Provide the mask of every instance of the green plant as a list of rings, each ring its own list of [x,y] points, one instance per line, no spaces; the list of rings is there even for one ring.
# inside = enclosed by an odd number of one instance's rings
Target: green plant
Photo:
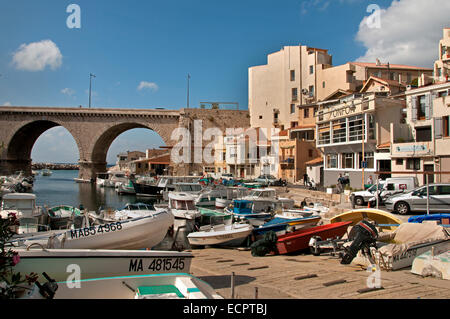
[[[23,290],[24,287],[18,286],[25,283],[29,285],[33,284],[38,278],[37,274],[33,273],[22,278],[21,273],[14,273],[14,266],[20,262],[20,257],[18,253],[7,247],[7,243],[14,233],[12,229],[19,225],[18,221],[14,214],[9,214],[7,219],[0,218],[0,295],[0,299],[15,299],[18,291]]]

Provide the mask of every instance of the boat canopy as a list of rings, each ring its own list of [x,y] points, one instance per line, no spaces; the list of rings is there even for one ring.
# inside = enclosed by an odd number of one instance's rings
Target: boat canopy
[[[154,206],[150,204],[140,203],[136,203],[132,204],[128,204],[124,206],[121,210],[155,210]]]

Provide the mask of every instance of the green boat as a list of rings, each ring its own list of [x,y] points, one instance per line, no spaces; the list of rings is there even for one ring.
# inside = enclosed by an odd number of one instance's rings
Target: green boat
[[[80,209],[71,206],[63,205],[59,205],[61,206],[56,206],[48,209],[47,211],[49,219],[49,225],[52,230],[63,229],[68,229],[68,224],[72,219],[73,217],[78,216],[82,216],[83,214]]]
[[[201,214],[200,220],[200,224],[201,226],[206,225],[231,223],[232,219],[232,215],[228,213],[220,211],[210,209],[203,207],[197,207],[197,209]]]

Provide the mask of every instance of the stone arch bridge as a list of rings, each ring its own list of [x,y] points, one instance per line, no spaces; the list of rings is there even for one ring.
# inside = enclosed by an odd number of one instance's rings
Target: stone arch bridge
[[[250,123],[248,111],[206,109],[185,109],[175,110],[153,109],[106,109],[39,107],[0,107],[0,175],[12,174],[19,169],[31,174],[31,154],[33,146],[38,138],[47,130],[57,126],[61,126],[68,130],[76,142],[79,153],[79,178],[86,180],[95,179],[97,173],[106,171],[106,158],[108,150],[114,139],[124,132],[136,128],[146,128],[154,131],[159,134],[169,148],[179,142],[171,139],[172,131],[179,127],[188,128],[193,135],[193,124],[195,120],[202,120],[202,130],[212,127],[217,127],[225,133],[225,128],[249,127]],[[201,164],[194,164],[194,159],[188,164],[183,164],[174,165],[174,174],[186,175],[201,171]],[[191,151],[191,159],[194,152]]]

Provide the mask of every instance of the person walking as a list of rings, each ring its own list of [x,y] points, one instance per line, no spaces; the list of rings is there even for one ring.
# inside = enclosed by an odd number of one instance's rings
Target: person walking
[[[339,177],[337,181],[338,183],[338,192],[341,193],[343,192],[343,189],[344,179],[342,175],[343,174],[339,174]]]

